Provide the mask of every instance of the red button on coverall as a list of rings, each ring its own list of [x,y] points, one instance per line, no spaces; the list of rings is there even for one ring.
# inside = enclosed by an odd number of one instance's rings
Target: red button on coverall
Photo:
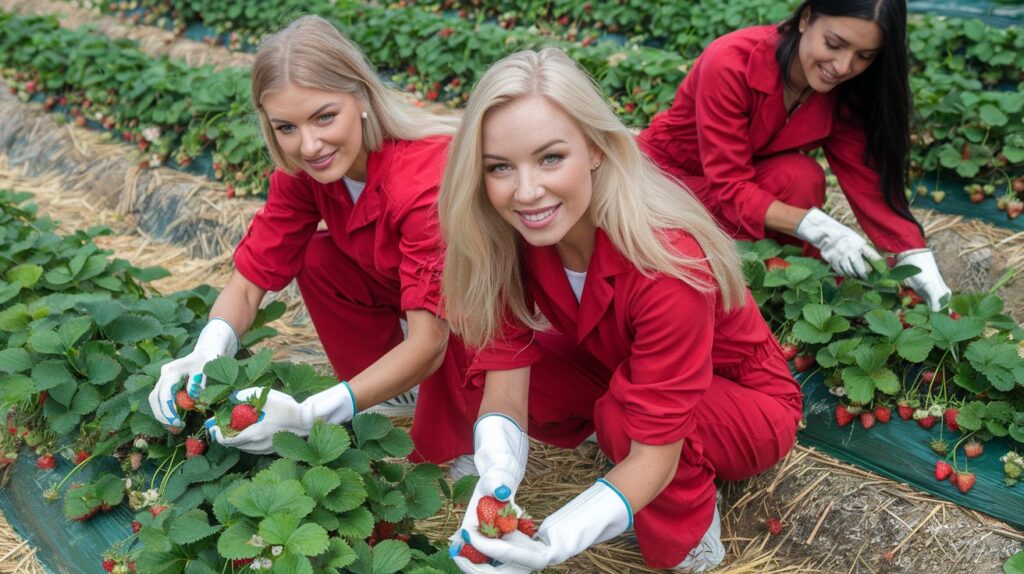
[[[878,172],[864,164],[865,134],[857,124],[835,117],[836,90],[823,94],[814,92],[789,116],[784,106],[783,85],[775,51],[780,37],[773,25],[745,28],[718,38],[706,48],[680,86],[671,108],[658,114],[639,136],[640,147],[662,168],[685,183],[716,217],[723,229],[738,239],[755,240],[770,237],[792,242],[790,237],[766,232],[764,225],[767,209],[776,199],[801,208],[824,205],[825,177],[819,165],[801,153],[823,146],[827,159],[863,230],[877,247],[896,253],[926,246],[923,235],[915,223],[900,216],[888,206],[881,191]]]
[[[715,509],[715,479],[740,480],[771,467],[793,446],[803,398],[777,343],[748,291],[744,307],[723,313],[717,291],[707,295],[674,278],[645,277],[623,257],[599,229],[581,300],[578,305],[555,248],[522,245],[526,289],[554,330],[536,334],[521,324],[508,326],[503,338],[479,352],[470,373],[475,385],[482,385],[485,372],[531,366],[528,431],[532,437],[564,447],[574,447],[595,429],[601,449],[616,464],[628,455],[632,441],[658,446],[684,439],[679,466],[671,483],[634,517],[635,533],[645,560],[651,567],[668,568],[678,565],[708,529]],[[673,242],[683,255],[701,258],[704,254],[692,236],[680,233]]]
[[[354,205],[342,181],[322,185],[302,171],[293,176],[279,170],[272,174],[267,202],[255,217],[235,253],[233,262],[240,273],[259,287],[273,292],[284,288],[295,277],[318,334],[338,378],[352,378],[404,339],[399,322],[405,311],[419,309],[439,314],[443,250],[436,210],[438,189],[450,138],[437,137],[416,141],[386,141],[381,149],[368,155],[366,187]],[[450,337],[443,365],[421,383],[411,434],[416,447],[411,460],[439,462],[472,452],[472,425],[477,416],[481,394],[478,390],[464,391],[467,360],[461,339]],[[325,221],[328,230],[317,232],[319,221]]]

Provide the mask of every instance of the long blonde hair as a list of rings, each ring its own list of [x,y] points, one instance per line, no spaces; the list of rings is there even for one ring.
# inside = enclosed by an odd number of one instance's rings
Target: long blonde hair
[[[282,30],[265,39],[257,52],[251,74],[251,96],[270,155],[277,166],[289,172],[296,172],[300,167],[289,161],[278,145],[262,102],[266,94],[292,85],[312,89],[350,94],[367,107],[369,116],[363,121],[363,144],[368,151],[378,150],[386,139],[415,140],[435,135],[452,135],[459,122],[456,118],[437,116],[414,106],[396,91],[386,88],[358,47],[342,35],[336,27],[321,17],[311,15],[298,18]]]
[[[592,79],[561,50],[548,48],[541,51],[522,51],[500,60],[483,75],[472,94],[450,150],[439,198],[439,219],[447,246],[443,286],[448,321],[469,345],[481,347],[495,339],[506,319],[505,310],[533,328],[543,328],[543,320],[527,302],[521,276],[517,231],[500,217],[487,198],[483,185],[482,126],[487,112],[525,96],[540,95],[555,104],[578,124],[588,141],[605,156],[600,166],[594,173],[593,198],[589,213],[597,227],[602,228],[616,248],[639,270],[649,276],[659,273],[675,277],[704,292],[719,290],[725,310],[744,304],[745,284],[733,241],[719,229],[709,213],[695,197],[666,176],[640,151],[630,131],[617,117]],[[680,255],[667,243],[666,232],[677,229],[690,233],[702,247],[707,259],[697,259]],[[710,266],[715,282],[705,281],[706,265]]]

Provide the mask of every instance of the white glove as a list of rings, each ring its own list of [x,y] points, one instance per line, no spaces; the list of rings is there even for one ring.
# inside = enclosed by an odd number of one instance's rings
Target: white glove
[[[882,258],[867,242],[863,237],[817,208],[811,208],[797,227],[795,235],[819,249],[823,258],[828,262],[837,273],[846,276],[855,276],[865,280],[868,276],[869,268],[864,259],[875,260]]]
[[[945,283],[938,268],[933,252],[929,249],[916,249],[900,253],[897,257],[897,265],[913,265],[921,270],[918,274],[906,279],[905,283],[924,297],[932,311],[938,311],[951,293],[950,289]]]
[[[485,496],[492,496],[503,502],[507,501],[515,507],[514,496],[523,478],[528,457],[529,440],[526,434],[514,420],[500,413],[489,413],[479,418],[474,426],[474,462],[480,477],[467,508],[459,531],[470,530],[476,533],[480,525],[476,510],[479,500]],[[450,539],[458,544],[460,533],[456,532]]]
[[[505,572],[518,574],[546,568],[563,562],[592,546],[618,536],[630,528],[633,520],[632,510],[624,496],[613,485],[600,478],[596,483],[543,521],[534,539],[518,531],[513,532],[500,539],[486,537],[478,533],[466,530],[462,531],[462,537],[483,554],[501,563],[498,567],[474,564],[457,555],[454,559],[461,571],[468,573]]]
[[[233,356],[238,350],[238,339],[231,325],[223,318],[213,317],[201,332],[191,353],[162,366],[160,377],[149,396],[150,408],[159,422],[174,428],[183,428],[184,422],[179,416],[175,407],[175,395],[181,387],[182,379],[187,377],[187,393],[193,398],[197,398],[205,387],[206,378],[203,374],[203,368],[207,362],[223,356]]]
[[[337,385],[313,395],[300,403],[288,394],[274,390],[269,391],[267,400],[260,413],[258,421],[234,436],[228,437],[216,423],[216,418],[207,419],[205,426],[212,439],[225,446],[231,446],[252,454],[270,454],[274,452],[272,441],[274,434],[283,431],[289,431],[302,436],[308,435],[314,423],[322,419],[330,423],[339,424],[351,420],[356,412],[355,398],[347,382],[343,381]],[[242,404],[262,392],[263,388],[251,387],[238,392],[232,399]]]

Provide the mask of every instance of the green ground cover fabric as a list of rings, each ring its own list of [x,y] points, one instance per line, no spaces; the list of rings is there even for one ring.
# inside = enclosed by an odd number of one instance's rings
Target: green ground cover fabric
[[[43,497],[44,492],[61,481],[75,467],[61,456],[56,456],[59,465],[53,471],[41,471],[35,465],[35,459],[28,450],[23,450],[10,472],[10,480],[5,488],[0,489],[0,511],[18,534],[36,549],[38,559],[43,568],[53,574],[104,574],[101,555],[113,544],[131,535],[131,522],[135,514],[123,503],[107,513],[101,513],[83,524],[66,519],[63,512],[63,498],[50,502]],[[67,482],[87,482],[103,471],[110,472],[118,466],[109,458],[91,463]]]
[[[806,428],[798,433],[798,441],[850,464],[912,486],[937,497],[979,511],[1003,521],[1019,530],[1024,530],[1024,484],[1008,487],[1004,484],[1003,463],[998,459],[1009,451],[1009,442],[999,439],[986,442],[983,455],[969,461],[968,468],[977,478],[975,485],[967,494],[962,494],[949,481],[939,482],[934,477],[935,462],[941,458],[930,449],[929,442],[935,438],[943,438],[952,446],[960,437],[959,433],[952,432],[940,421],[928,432],[913,421],[904,421],[894,414],[889,424],[878,423],[869,430],[863,429],[857,421],[845,427],[839,427],[834,418],[834,409],[838,399],[830,394],[819,373],[809,377],[798,373],[797,378],[803,387]],[[956,461],[962,470],[967,461],[961,448]]]
[[[994,226],[1019,231],[1024,231],[1024,217],[1010,219],[1005,212],[997,209],[995,198],[990,197],[977,204],[971,203],[967,193],[963,191],[964,181],[957,179],[955,174],[951,172],[912,182],[911,189],[916,190],[919,185],[924,185],[929,191],[928,195],[921,195],[914,193],[911,202],[912,207],[917,207],[933,209],[941,213],[960,215],[985,222]],[[945,191],[945,196],[939,204],[932,199],[930,192],[940,190]],[[996,195],[1002,195],[1002,189]]]

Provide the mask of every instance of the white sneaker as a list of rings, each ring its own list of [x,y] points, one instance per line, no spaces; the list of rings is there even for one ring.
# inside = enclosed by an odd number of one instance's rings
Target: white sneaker
[[[391,417],[409,417],[414,414],[418,393],[418,385],[404,393],[373,406],[361,412],[373,412],[382,414]]]
[[[448,472],[449,478],[454,482],[465,476],[477,476],[478,472],[476,468],[473,455],[462,455],[457,457],[453,460]]]
[[[707,572],[715,568],[721,564],[725,556],[725,549],[721,539],[721,525],[718,504],[718,499],[716,495],[716,506],[712,522],[700,541],[695,548],[691,550],[682,562],[674,568],[674,571],[691,574],[697,574]]]

